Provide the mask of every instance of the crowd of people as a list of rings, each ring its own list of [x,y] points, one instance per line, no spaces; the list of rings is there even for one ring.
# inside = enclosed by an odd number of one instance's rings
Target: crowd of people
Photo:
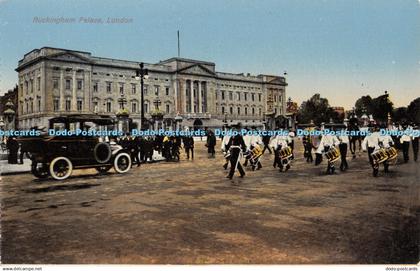
[[[413,152],[413,159],[417,162],[419,147],[419,137],[404,133],[400,136],[379,134],[379,129],[387,129],[399,131],[419,130],[418,125],[397,124],[392,127],[374,124],[364,128],[371,133],[364,137],[360,134],[351,136],[344,134],[334,135],[330,133],[319,135],[305,135],[301,137],[304,151],[303,156],[307,163],[321,164],[324,156],[327,160],[326,174],[334,174],[336,161],[341,160],[339,170],[344,171],[349,169],[347,158],[348,149],[355,159],[358,147],[360,156],[362,151],[367,152],[369,161],[372,167],[374,176],[378,176],[379,164],[383,164],[385,174],[389,171],[389,161],[377,159],[381,153],[375,156],[380,151],[384,152],[392,148],[403,152],[403,162],[408,162],[410,145]],[[221,143],[221,149],[226,160],[223,167],[226,171],[230,163],[230,168],[227,178],[232,179],[236,170],[238,170],[241,178],[245,176],[244,167],[250,166],[253,171],[262,169],[261,158],[267,150],[273,157],[273,167],[278,168],[280,172],[289,170],[294,159],[295,135],[294,131],[290,131],[273,136],[261,136],[256,133],[241,135],[241,132],[231,137],[232,131],[256,130],[256,127],[246,128],[237,125],[227,128],[231,131],[223,137]],[[138,137],[126,135],[122,137],[111,139],[130,152],[133,164],[139,166],[143,163],[154,161],[154,151],[159,154],[168,162],[180,162],[180,152],[184,150],[186,159],[194,159],[194,138],[190,136],[179,137],[171,136]],[[29,155],[23,146],[13,136],[4,140],[9,154],[8,159],[10,164],[23,163],[24,154]],[[206,130],[206,140],[205,147],[207,148],[208,158],[215,158],[217,140],[213,130]],[[330,132],[336,130],[346,131],[359,131],[363,128],[358,127],[357,123],[350,123],[337,128],[329,127]],[[321,130],[321,127],[310,127],[306,130]],[[280,127],[275,130],[282,130]]]

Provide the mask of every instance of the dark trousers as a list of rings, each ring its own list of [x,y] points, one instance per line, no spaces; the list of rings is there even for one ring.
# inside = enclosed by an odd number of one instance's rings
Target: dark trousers
[[[328,161],[327,164],[327,174],[333,174],[335,169],[334,163],[332,163]],[[326,153],[330,150],[330,146],[326,146],[325,148],[324,146],[324,152]]]
[[[419,149],[419,137],[417,137],[412,139],[412,143],[413,153],[414,161],[417,161]]]
[[[371,155],[374,151],[375,148],[371,147],[368,147],[368,155],[369,161],[373,170],[373,176],[375,176],[376,177],[378,173],[378,166],[380,165],[375,165],[373,159]]]
[[[313,162],[312,149],[312,144],[310,143],[306,143],[304,147],[304,155],[306,158],[306,162],[310,162],[311,163]]]
[[[191,156],[191,159],[194,159],[194,148],[185,148],[185,152],[188,160],[189,159],[190,159]]]
[[[404,162],[408,162],[409,160],[409,144],[410,146],[409,142],[403,142],[402,144],[402,148],[404,160]]]
[[[264,155],[266,148],[268,150],[271,155],[272,153],[272,152],[270,148],[268,143],[263,145],[265,146],[264,147],[262,152]]]
[[[237,168],[241,176],[245,176],[245,172],[239,160],[239,158],[241,150],[238,148],[234,148],[230,150],[231,155],[230,156],[230,164],[231,166],[230,171],[228,177],[231,178],[232,178]]]
[[[341,156],[341,161],[340,170],[344,171],[344,170],[348,169],[348,164],[346,159],[347,153],[348,148],[347,143],[341,143],[339,146],[339,148]]]

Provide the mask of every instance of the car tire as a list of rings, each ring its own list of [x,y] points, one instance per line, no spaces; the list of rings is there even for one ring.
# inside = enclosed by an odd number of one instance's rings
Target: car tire
[[[121,152],[117,154],[114,160],[114,168],[117,173],[125,173],[129,171],[131,167],[131,159],[130,155],[124,152]]]
[[[49,168],[50,174],[54,179],[59,180],[63,180],[69,177],[72,173],[73,167],[72,163],[68,158],[64,157],[55,157],[51,162]]]
[[[111,159],[112,153],[110,145],[104,142],[99,142],[101,143],[96,144],[94,148],[94,157],[97,162],[101,164],[106,163]]]

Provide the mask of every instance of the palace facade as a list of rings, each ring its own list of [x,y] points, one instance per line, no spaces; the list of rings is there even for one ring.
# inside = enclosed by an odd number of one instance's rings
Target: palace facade
[[[284,77],[273,75],[257,75],[216,72],[215,63],[175,57],[153,64],[144,63],[149,75],[144,81],[144,105],[145,117],[150,120],[156,111],[164,114],[164,122],[169,126],[177,119],[183,126],[222,127],[223,125],[241,122],[243,126],[254,126],[261,127],[270,120],[286,114],[286,81]],[[135,78],[140,62],[97,57],[88,52],[46,47],[30,51],[20,60],[16,69],[18,73],[18,120],[20,129],[26,129],[35,126],[48,126],[48,120],[52,117],[74,113],[85,114],[99,113],[114,116],[121,110],[128,111],[134,122],[140,123],[141,98],[140,81]]]

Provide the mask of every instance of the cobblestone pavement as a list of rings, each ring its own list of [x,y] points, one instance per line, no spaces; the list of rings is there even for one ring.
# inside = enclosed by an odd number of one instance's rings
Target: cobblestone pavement
[[[289,172],[281,173],[272,167],[272,158],[267,153],[263,158],[263,169],[253,172],[247,169],[247,175],[239,186],[234,186],[225,178],[226,172],[222,170],[223,159],[220,153],[216,159],[208,159],[203,143],[199,142],[194,162],[183,160],[179,163],[156,163],[133,168],[128,174],[120,175],[115,173],[99,176],[92,170],[78,171],[67,181],[38,180],[29,174],[1,177],[1,199],[2,263],[249,263],[417,263],[419,256],[419,163],[400,164],[391,168],[391,173],[372,178],[366,154],[353,160],[349,159],[350,171],[329,176],[324,174],[325,163],[317,167],[305,163],[300,151]]]

